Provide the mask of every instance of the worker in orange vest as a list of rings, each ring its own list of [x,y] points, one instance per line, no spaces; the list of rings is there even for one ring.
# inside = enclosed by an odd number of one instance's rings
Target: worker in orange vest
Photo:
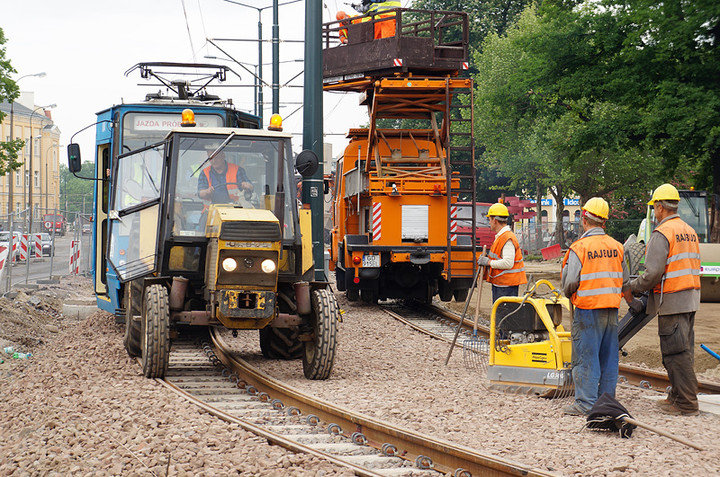
[[[336,14],[336,19],[339,23],[339,26],[344,26],[350,23],[350,18],[345,11],[340,10]],[[339,39],[341,44],[346,44],[348,40],[347,39],[348,32],[347,28],[339,28],[338,33]]]
[[[253,187],[244,169],[236,164],[226,162],[224,151],[219,151],[210,161],[210,165],[204,168],[198,179],[198,196],[203,199],[218,204],[224,204],[233,203],[237,201],[239,197],[239,188],[252,193]]]
[[[575,391],[575,402],[563,407],[563,414],[582,415],[588,414],[601,394],[606,393],[614,397],[618,375],[619,355],[618,332],[618,309],[622,299],[622,287],[629,282],[629,272],[624,256],[623,246],[605,233],[603,227],[609,215],[609,205],[603,198],[593,197],[584,204],[581,217],[584,233],[579,239],[572,243],[562,263],[562,289],[575,308],[571,329],[572,343],[572,374]]]
[[[495,239],[487,256],[483,256],[478,259],[478,265],[486,267],[486,280],[492,284],[492,296],[493,302],[504,296],[518,296],[519,285],[527,283],[522,252],[517,238],[508,225],[509,212],[506,206],[500,202],[489,207],[487,215],[489,219],[491,229],[496,235]]]
[[[376,22],[374,28],[374,38],[376,39],[393,37],[396,33],[396,28],[395,11],[391,12],[389,11],[402,7],[401,2],[397,0],[371,0],[366,13],[373,14],[373,19],[384,18],[388,18],[388,20],[381,20]]]
[[[700,303],[700,269],[701,265],[698,236],[691,226],[684,222],[677,214],[680,198],[677,189],[670,184],[663,184],[655,190],[649,203],[653,208],[657,225],[647,243],[644,273],[631,281],[624,291],[626,300],[630,303],[633,294],[651,291],[645,312],[651,316],[658,314],[658,328],[663,365],[667,371],[671,387],[666,399],[657,402],[661,412],[673,415],[698,415],[697,391],[698,385],[694,369],[694,319]]]

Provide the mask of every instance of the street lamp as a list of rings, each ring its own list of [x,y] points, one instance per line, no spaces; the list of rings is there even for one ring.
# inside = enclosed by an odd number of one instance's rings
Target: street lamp
[[[32,200],[34,183],[33,178],[33,145],[35,137],[33,134],[33,117],[38,110],[43,109],[43,110],[55,108],[57,106],[55,103],[45,106],[39,106],[34,109],[30,116],[30,150],[29,148],[30,156],[29,163],[28,182],[29,182],[28,191],[29,225],[28,233],[32,233],[33,205],[33,198]]]
[[[45,191],[45,207],[46,213],[48,213],[49,207],[49,181],[48,168],[49,160],[48,155],[50,150],[56,147],[60,148],[58,143],[52,143],[46,150],[45,158],[46,156],[45,165],[45,180],[46,184]]]
[[[8,215],[12,214],[13,206],[12,208],[13,198],[13,185],[12,176],[13,172],[11,168],[8,172],[9,187],[8,192]],[[11,99],[10,104],[10,136],[11,140],[14,140],[14,100]],[[41,72],[37,73],[24,75],[14,81],[17,83],[24,78],[29,77],[39,77],[41,78],[46,76],[46,72]]]

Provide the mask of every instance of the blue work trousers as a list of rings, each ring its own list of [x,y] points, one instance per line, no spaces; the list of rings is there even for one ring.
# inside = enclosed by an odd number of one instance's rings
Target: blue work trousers
[[[575,308],[571,330],[572,342],[572,374],[575,390],[575,405],[586,413],[593,407],[599,396],[605,392],[614,397],[617,383],[619,358],[618,331],[618,308],[590,309]]]
[[[508,296],[514,297],[518,296],[519,286],[500,286],[492,285],[492,299],[494,303],[498,298]]]

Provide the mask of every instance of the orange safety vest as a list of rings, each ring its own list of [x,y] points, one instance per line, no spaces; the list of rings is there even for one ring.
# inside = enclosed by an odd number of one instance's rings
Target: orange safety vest
[[[239,194],[234,194],[230,191],[237,191],[239,188],[239,184],[237,184],[238,165],[227,162],[226,179],[225,184],[227,188],[229,196],[232,201],[237,201],[239,198]],[[203,171],[207,179],[209,187],[213,186],[210,173],[211,166],[207,166]]]
[[[654,293],[671,293],[689,289],[700,289],[700,274],[701,261],[698,242],[698,237],[694,229],[677,216],[659,225],[655,230],[663,234],[669,242],[669,252],[662,281],[654,289]]]
[[[571,301],[577,308],[586,309],[620,308],[621,297],[623,278],[623,262],[624,250],[622,245],[607,234],[601,235],[591,235],[580,239],[571,244],[570,249],[577,255],[581,262],[580,281],[578,289],[571,297]],[[569,256],[569,251],[563,261],[563,269],[566,264]]]
[[[503,270],[490,268],[487,274],[487,280],[494,285],[503,286],[515,286],[527,283],[522,252],[515,234],[512,231],[508,230],[495,239],[488,254],[490,258],[496,260],[502,258],[502,250],[509,239],[515,247],[515,254],[513,268]]]

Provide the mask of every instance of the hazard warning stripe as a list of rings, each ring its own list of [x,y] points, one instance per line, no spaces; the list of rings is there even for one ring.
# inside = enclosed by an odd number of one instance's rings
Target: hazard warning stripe
[[[469,63],[468,61],[464,61],[462,64],[462,69],[465,70],[469,69]]]
[[[373,242],[378,240],[381,238],[382,224],[382,208],[380,202],[374,202],[373,205],[372,228],[372,238]]]
[[[452,205],[451,210],[451,223],[450,228],[451,236],[450,238],[451,242],[455,242],[457,239],[457,233],[456,235],[457,229],[457,207]]]
[[[393,60],[393,66],[399,67],[403,66],[403,59],[401,59],[397,58]]]

